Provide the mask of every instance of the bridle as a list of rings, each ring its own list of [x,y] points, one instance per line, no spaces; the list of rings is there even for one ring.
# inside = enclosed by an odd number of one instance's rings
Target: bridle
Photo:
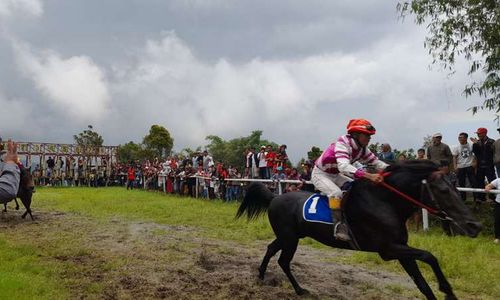
[[[466,234],[466,231],[452,218],[444,211],[440,208],[438,203],[435,199],[434,195],[427,179],[423,179],[421,182],[421,199],[424,195],[424,192],[427,192],[434,207],[429,206],[418,200],[402,192],[384,181],[380,182],[379,184],[389,190],[393,192],[402,198],[410,202],[416,206],[427,210],[431,214],[436,216],[443,221],[447,221],[451,222],[455,225]],[[440,175],[440,171],[434,171],[428,178],[433,178]],[[380,174],[385,178],[391,175],[391,172],[385,172]]]
[[[413,204],[418,207],[426,209],[430,213],[439,217],[443,217],[447,214],[438,208],[434,208],[429,206],[418,200],[402,192],[384,181],[383,181],[378,184],[393,192],[402,198]],[[428,192],[432,202],[436,204],[434,196],[426,179],[422,179],[422,193],[424,189]],[[380,174],[385,178],[391,175],[391,172],[385,172]],[[423,196],[423,193],[420,194]]]

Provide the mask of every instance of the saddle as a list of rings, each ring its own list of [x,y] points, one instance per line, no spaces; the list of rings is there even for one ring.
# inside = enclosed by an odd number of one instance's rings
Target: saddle
[[[327,196],[317,193],[312,195],[304,202],[303,209],[303,218],[305,221],[312,222],[328,224],[332,224],[336,221],[333,220],[331,212],[329,206],[329,199]]]
[[[328,224],[333,224],[337,221],[333,219],[329,205],[329,198],[325,195],[319,193],[315,193],[308,198],[304,203],[303,208],[303,220],[310,222],[314,222]],[[352,182],[346,182],[341,188],[343,193],[342,198],[343,200],[348,198],[350,190],[352,186]],[[344,203],[344,201],[341,202]]]

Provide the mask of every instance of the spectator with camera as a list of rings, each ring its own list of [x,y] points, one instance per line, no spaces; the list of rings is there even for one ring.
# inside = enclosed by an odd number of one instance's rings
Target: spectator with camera
[[[268,173],[267,162],[266,158],[266,154],[265,149],[266,151],[266,146],[261,146],[259,153],[257,155],[258,164],[259,172],[259,177],[262,179],[267,179],[269,178]]]
[[[2,156],[0,164],[0,202],[4,203],[16,197],[18,191],[20,179],[20,170],[18,164],[19,160],[17,154],[17,144],[9,140],[7,143],[7,149],[6,153]],[[1,145],[1,138],[0,143]]]

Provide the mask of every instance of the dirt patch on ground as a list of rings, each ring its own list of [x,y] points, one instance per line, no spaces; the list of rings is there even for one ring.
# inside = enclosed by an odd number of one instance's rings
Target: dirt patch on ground
[[[320,250],[305,246],[300,246],[292,263],[292,270],[298,282],[309,291],[308,295],[300,297],[295,294],[287,278],[277,264],[278,255],[272,259],[264,280],[258,280],[257,270],[266,249],[266,243],[259,242],[249,245],[205,238],[202,231],[195,228],[183,226],[171,226],[152,223],[128,222],[118,218],[100,221],[73,214],[37,212],[36,221],[20,220],[20,213],[8,212],[0,216],[0,229],[5,230],[7,237],[20,243],[35,245],[44,253],[42,259],[62,265],[61,281],[73,294],[74,298],[135,299],[304,299],[412,299],[417,290],[407,277],[381,271],[368,270],[361,267],[330,262],[339,256],[351,255],[349,251],[335,250]]]

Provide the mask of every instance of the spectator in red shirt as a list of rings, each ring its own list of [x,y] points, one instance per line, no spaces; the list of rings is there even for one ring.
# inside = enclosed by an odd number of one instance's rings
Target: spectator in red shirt
[[[287,146],[283,144],[279,147],[277,155],[278,164],[284,167],[286,166],[288,159],[287,153],[286,152]]]
[[[268,174],[268,178],[270,178],[272,174],[274,174],[273,169],[274,171],[276,160],[276,154],[273,150],[271,145],[268,145],[266,151],[267,152],[265,157],[267,162]]]
[[[129,188],[132,189],[134,188],[135,174],[135,170],[132,163],[131,163],[128,169],[127,174],[127,180],[128,178],[127,187],[127,191]]]
[[[225,181],[229,176],[227,168],[221,163],[220,164],[220,171],[218,171],[219,178],[220,182],[220,193],[222,200],[227,201],[226,195],[227,189],[227,181]]]

